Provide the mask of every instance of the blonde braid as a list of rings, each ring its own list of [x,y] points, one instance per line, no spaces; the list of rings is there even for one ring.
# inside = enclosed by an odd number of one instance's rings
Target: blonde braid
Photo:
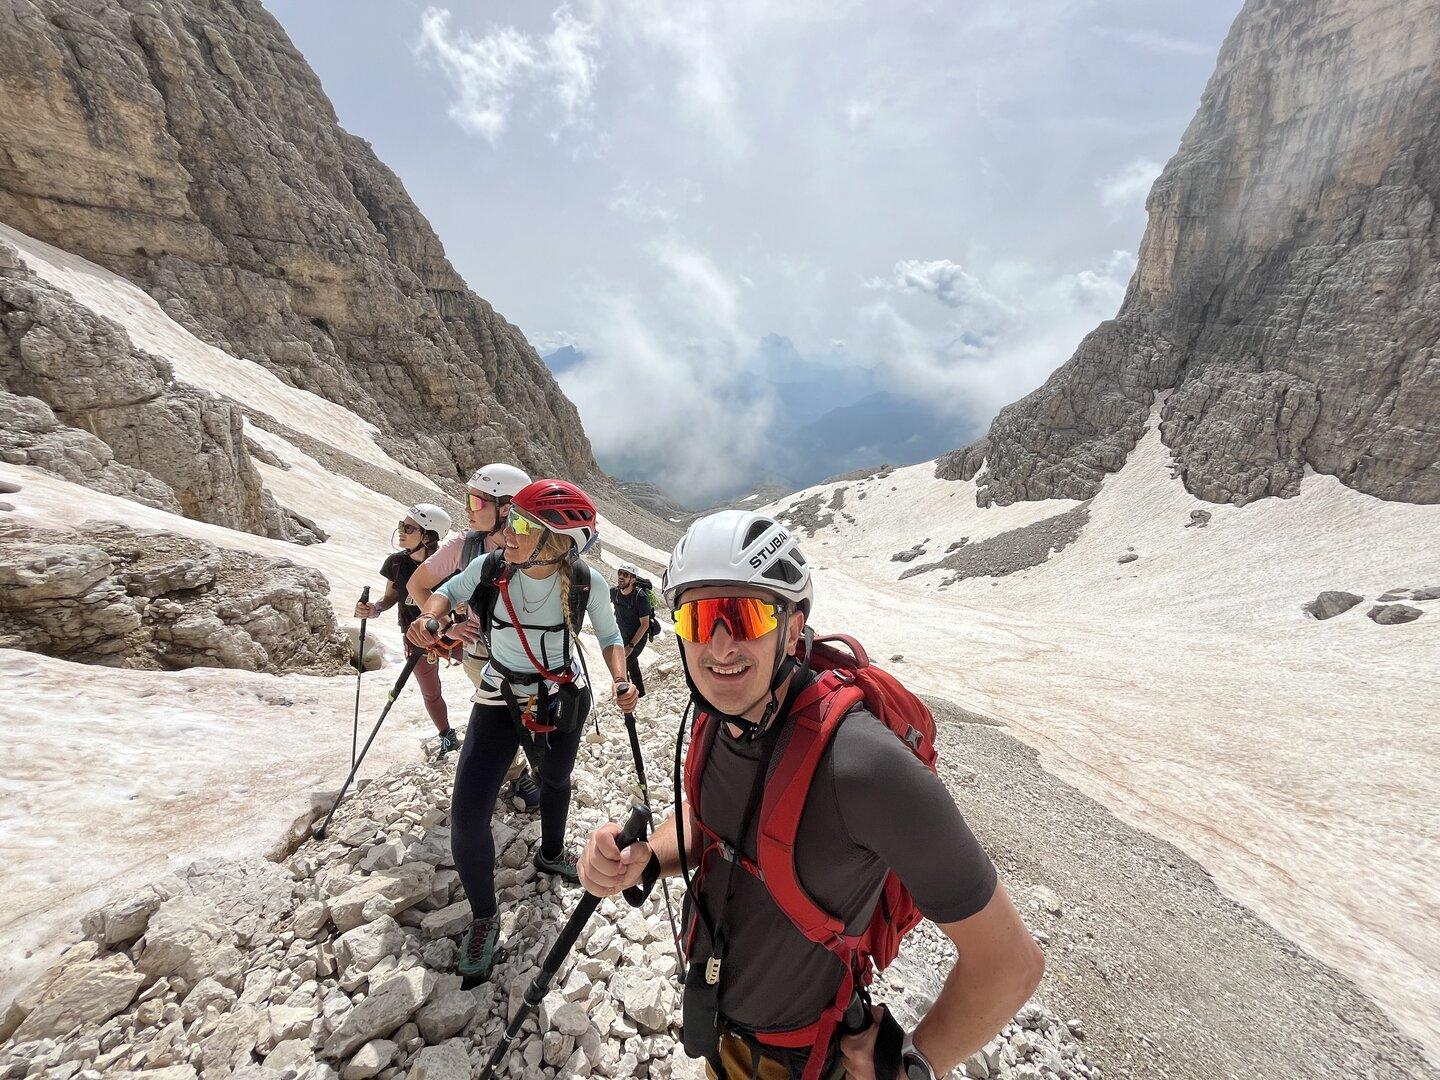
[[[561,575],[560,588],[560,598],[562,606],[562,617],[568,632],[573,636],[578,635],[579,629],[574,623],[571,610],[570,599],[574,561],[566,560],[561,565],[558,571]],[[574,546],[574,540],[566,535],[550,532],[536,555],[542,559],[562,559]]]
[[[573,563],[567,563],[561,567],[560,597],[562,605],[562,618],[572,638],[578,634],[578,628],[574,626],[570,602],[570,597],[572,585],[571,574]]]

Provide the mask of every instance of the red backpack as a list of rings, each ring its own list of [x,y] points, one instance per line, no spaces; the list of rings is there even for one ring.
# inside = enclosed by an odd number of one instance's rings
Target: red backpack
[[[860,935],[847,935],[842,920],[820,908],[801,886],[795,864],[794,847],[800,819],[819,761],[844,716],[861,704],[898,736],[925,765],[935,771],[935,724],[927,705],[893,676],[871,664],[864,648],[854,638],[838,635],[815,640],[807,664],[820,677],[797,696],[789,715],[790,736],[766,783],[757,826],[758,864],[737,853],[698,818],[700,779],[711,742],[709,713],[697,714],[684,775],[686,796],[704,840],[699,866],[713,853],[735,858],[739,866],[762,880],[775,902],[804,936],[832,951],[846,970],[834,1001],[814,1023],[793,1031],[756,1033],[758,1040],[777,1047],[812,1048],[803,1080],[815,1080],[854,991],[894,961],[904,937],[923,918],[909,892],[893,871],[888,871],[870,922]]]

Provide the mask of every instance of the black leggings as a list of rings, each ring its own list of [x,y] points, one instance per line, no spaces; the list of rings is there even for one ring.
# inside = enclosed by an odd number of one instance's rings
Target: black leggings
[[[491,820],[504,777],[521,741],[516,722],[506,706],[475,704],[457,766],[451,806],[451,846],[455,864],[476,919],[495,915],[497,908],[494,885],[495,851]],[[577,729],[567,734],[556,732],[536,737],[545,749],[536,771],[540,790],[541,851],[549,857],[562,853],[571,794],[571,776],[591,702],[590,692],[586,688]]]

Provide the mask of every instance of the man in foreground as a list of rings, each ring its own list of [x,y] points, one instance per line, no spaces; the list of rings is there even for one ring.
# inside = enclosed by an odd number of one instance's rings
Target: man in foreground
[[[794,845],[776,862],[777,798],[797,783],[788,747],[804,741],[838,680],[818,677],[795,658],[812,608],[810,568],[786,528],[761,514],[726,510],[695,522],[675,550],[664,581],[696,714],[696,735],[686,762],[684,810],[657,829],[649,842],[616,850],[617,824],[593,832],[579,863],[580,882],[595,895],[609,895],[696,867],[685,934],[689,969],[685,985],[684,1044],[689,1056],[705,1056],[713,1077],[827,1077],[839,1063],[851,1078],[899,1075],[915,1080],[941,1076],[989,1042],[1033,992],[1043,971],[1043,957],[941,780],[904,740],[863,706],[845,712],[814,768],[797,822],[788,823]],[[891,916],[878,906],[882,894],[914,905],[950,937],[959,954],[937,1001],[913,1032],[906,1033],[863,993],[870,958],[853,947]],[[874,1022],[862,1033],[843,1035],[839,1013],[862,1017],[868,1009]],[[903,888],[903,896],[892,891],[891,873]],[[795,912],[809,903],[808,922]]]

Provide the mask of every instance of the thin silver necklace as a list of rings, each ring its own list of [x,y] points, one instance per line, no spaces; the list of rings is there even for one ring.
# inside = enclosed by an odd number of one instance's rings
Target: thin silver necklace
[[[548,601],[553,594],[558,585],[560,574],[558,570],[552,577],[550,587],[544,595],[532,606],[528,603],[522,592],[521,599],[521,611],[526,614],[532,614],[539,611]]]

